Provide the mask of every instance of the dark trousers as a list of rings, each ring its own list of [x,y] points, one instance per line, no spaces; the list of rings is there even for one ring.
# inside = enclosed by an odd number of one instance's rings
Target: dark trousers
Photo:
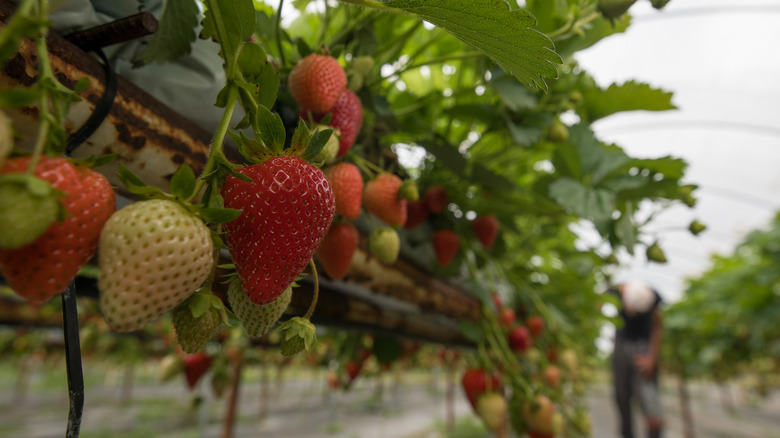
[[[640,376],[634,363],[635,355],[644,354],[648,351],[648,342],[644,340],[629,340],[617,338],[615,342],[615,347],[612,358],[614,393],[620,418],[620,430],[622,438],[634,438],[632,415],[632,398],[637,397],[644,415],[648,417],[660,418],[660,403],[658,390],[657,371],[651,380]],[[648,438],[660,438],[660,430],[648,430]]]

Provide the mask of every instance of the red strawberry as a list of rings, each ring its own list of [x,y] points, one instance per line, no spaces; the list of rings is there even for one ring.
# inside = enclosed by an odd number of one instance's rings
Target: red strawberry
[[[490,378],[489,389],[488,386],[488,378],[486,370],[479,368],[467,369],[462,378],[462,385],[467,397],[473,408],[476,409],[478,397],[487,391],[500,393],[503,392],[501,381],[497,375],[493,374]]]
[[[423,200],[426,206],[431,213],[441,213],[447,206],[449,202],[448,196],[445,189],[440,186],[432,186],[426,190],[423,196]]]
[[[100,237],[98,258],[101,274],[98,280],[101,309],[109,325],[115,330],[123,332],[139,330],[148,322],[160,317],[190,297],[207,279],[213,264],[213,245],[210,231],[202,221],[180,204],[172,200],[152,199],[131,204],[114,213],[106,223]]]
[[[97,247],[101,229],[115,209],[115,194],[109,182],[103,175],[84,167],[75,165],[63,158],[53,158],[41,157],[34,173],[37,177],[48,182],[55,189],[65,193],[60,199],[68,215],[62,222],[54,221],[46,231],[30,244],[14,250],[0,250],[0,273],[11,288],[22,297],[34,302],[43,302],[64,290],[80,269],[93,255]],[[0,170],[1,174],[26,172],[30,161],[30,157],[8,159]]]
[[[558,359],[558,352],[556,347],[555,346],[551,346],[549,347],[548,347],[545,353],[547,358],[549,362],[553,363],[557,363]]]
[[[387,173],[381,173],[373,180],[366,185],[363,195],[363,205],[366,210],[390,226],[395,227],[401,226],[406,222],[407,214],[407,200],[398,198],[398,191],[403,181],[398,176]]]
[[[202,376],[209,370],[212,362],[212,358],[208,354],[201,352],[196,353],[185,356],[184,361],[184,369],[187,383],[189,388],[193,389]]]
[[[507,307],[501,309],[499,314],[500,320],[503,326],[507,328],[511,328],[514,324],[516,319],[516,312],[511,308],[505,308]]]
[[[459,237],[454,231],[448,230],[440,230],[433,234],[432,241],[438,262],[442,266],[447,266],[451,263],[458,251],[459,247]]]
[[[498,234],[499,228],[499,223],[494,215],[489,215],[487,216],[481,216],[477,218],[472,222],[471,226],[474,233],[480,241],[485,249],[490,249],[493,245]]]
[[[428,216],[428,211],[423,201],[409,201],[407,204],[407,219],[404,225],[405,229],[412,229],[416,227],[426,221]]]
[[[331,115],[329,126],[339,130],[340,134],[339,149],[336,157],[343,157],[351,149],[363,123],[363,111],[362,104],[358,96],[347,88],[340,95],[329,112]],[[325,114],[313,114],[314,121],[319,122],[325,117]],[[308,114],[304,113],[305,118],[308,118]]]
[[[341,279],[345,277],[349,269],[354,254],[358,245],[359,235],[357,229],[352,225],[348,223],[337,223],[332,225],[316,252],[318,258],[328,276],[333,279]]]
[[[508,341],[510,348],[514,351],[520,352],[524,352],[528,350],[533,344],[533,340],[528,330],[523,326],[518,326],[510,332],[509,336]]]
[[[347,80],[345,72],[336,59],[330,56],[311,54],[302,59],[293,69],[290,73],[288,81],[290,92],[304,111],[311,111],[315,113],[326,113],[333,107],[339,97],[346,88]]]
[[[335,213],[347,219],[354,220],[359,216],[363,192],[363,180],[360,171],[354,164],[343,162],[325,168],[323,171],[332,187],[335,200]]]
[[[350,383],[356,379],[360,373],[362,369],[363,363],[356,361],[349,361],[346,365],[345,369]]]
[[[225,207],[244,210],[238,218],[225,224],[226,238],[244,290],[255,304],[267,304],[274,300],[292,283],[305,267],[328,230],[335,211],[334,195],[328,180],[320,170],[297,157],[278,156],[259,164],[247,166],[236,171],[252,178],[252,182],[243,181],[231,176],[227,177],[221,191]]]
[[[530,331],[534,338],[539,338],[544,331],[545,325],[544,319],[538,315],[534,315],[529,317],[526,321],[526,325]]]

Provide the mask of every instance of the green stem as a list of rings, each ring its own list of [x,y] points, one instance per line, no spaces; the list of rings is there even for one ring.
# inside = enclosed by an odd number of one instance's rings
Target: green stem
[[[238,87],[233,84],[228,84],[228,90],[227,103],[220,124],[210,147],[207,162],[198,180],[193,196],[187,201],[191,201],[200,191],[213,173],[217,166],[218,158],[225,158],[223,150],[223,143],[229,127],[238,97]]]
[[[286,62],[281,40],[281,28],[280,23],[281,19],[284,0],[280,0],[279,4],[276,18],[275,23],[275,37],[277,45],[282,66],[286,65]]]
[[[352,161],[365,173],[370,177],[372,177],[376,174],[379,174],[385,172],[385,170],[375,164],[356,154],[350,154]]]
[[[460,55],[452,56],[445,56],[429,59],[423,62],[408,65],[389,75],[381,78],[386,79],[393,76],[399,76],[407,71],[419,68],[424,66],[444,63],[449,61],[453,61],[476,58],[483,55],[482,52],[475,51],[473,52],[468,52]]]
[[[304,317],[304,319],[309,320],[313,314],[318,300],[319,286],[318,276],[316,268],[313,259],[310,259],[309,263],[310,269],[311,267],[314,283],[313,298],[309,308],[307,312]]]
[[[360,14],[358,14],[355,18],[348,21],[348,24],[341,28],[335,35],[331,37],[327,45],[332,46],[336,45],[340,40],[364,23],[362,22],[373,13],[371,10],[361,10]]]

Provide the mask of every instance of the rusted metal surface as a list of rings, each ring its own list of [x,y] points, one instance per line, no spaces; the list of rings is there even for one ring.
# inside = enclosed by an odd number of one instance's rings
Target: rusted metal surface
[[[169,178],[181,164],[187,163],[197,171],[203,168],[206,161],[211,134],[166,106],[133,84],[119,77],[117,95],[109,115],[92,136],[73,155],[78,157],[116,153],[120,159],[110,165],[97,169],[119,188],[119,183],[115,176],[118,164],[122,164],[138,175],[148,184],[167,189]],[[96,59],[58,35],[50,32],[47,39],[51,64],[57,78],[66,86],[71,88],[82,78],[89,79],[89,86],[81,95],[82,101],[73,104],[65,123],[66,132],[70,136],[85,122],[99,101],[105,89],[105,70],[103,65]],[[31,86],[37,78],[37,58],[34,46],[30,40],[21,41],[18,53],[4,66],[0,80],[0,89]],[[38,120],[38,111],[36,106],[6,111],[20,137],[17,147],[30,148],[35,139]],[[5,24],[13,10],[7,2],[0,2],[0,21]]]

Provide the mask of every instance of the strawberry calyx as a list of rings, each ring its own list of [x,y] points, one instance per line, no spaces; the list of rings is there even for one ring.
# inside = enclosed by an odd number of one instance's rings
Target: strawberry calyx
[[[316,336],[316,328],[310,320],[316,306],[318,300],[319,286],[319,281],[315,265],[313,259],[309,261],[309,265],[312,271],[314,286],[312,302],[306,314],[302,317],[294,317],[280,325],[276,330],[280,337],[280,349],[283,356],[288,357],[293,356],[304,350],[309,351],[313,351],[319,346]]]

